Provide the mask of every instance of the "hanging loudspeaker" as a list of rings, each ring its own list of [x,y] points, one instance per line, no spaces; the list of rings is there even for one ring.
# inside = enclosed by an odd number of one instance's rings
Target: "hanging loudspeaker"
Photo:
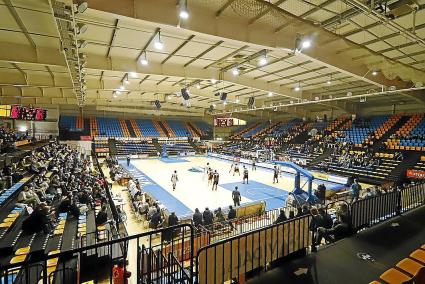
[[[181,89],[181,93],[184,100],[189,100],[190,96],[189,97],[189,93],[188,93],[186,88],[182,88],[184,89]]]
[[[225,101],[226,101],[227,97],[227,93],[223,92],[220,94],[220,100]]]
[[[248,105],[247,103],[248,107],[252,107],[254,105],[254,101],[255,101],[254,97],[250,97],[248,101]]]
[[[154,102],[157,109],[160,109],[161,107],[160,101],[158,100],[157,100]]]

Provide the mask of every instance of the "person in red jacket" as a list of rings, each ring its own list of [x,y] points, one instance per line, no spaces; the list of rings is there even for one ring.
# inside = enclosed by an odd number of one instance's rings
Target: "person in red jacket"
[[[113,282],[115,284],[126,284],[128,283],[128,279],[131,275],[131,272],[125,270],[124,267],[124,260],[119,262],[115,265],[114,266],[112,270]]]

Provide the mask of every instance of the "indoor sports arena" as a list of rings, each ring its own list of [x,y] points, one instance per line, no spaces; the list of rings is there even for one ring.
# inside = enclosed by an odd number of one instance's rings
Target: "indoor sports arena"
[[[425,284],[425,0],[85,0],[0,0],[0,284],[293,284]]]

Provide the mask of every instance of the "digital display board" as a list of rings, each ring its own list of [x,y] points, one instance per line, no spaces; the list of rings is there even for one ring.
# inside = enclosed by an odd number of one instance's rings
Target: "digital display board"
[[[47,115],[47,110],[40,108],[27,107],[23,106],[13,105],[12,104],[9,117],[13,119],[42,121],[46,119]]]
[[[233,125],[233,118],[214,118],[214,126],[217,127],[232,127]]]
[[[0,117],[10,117],[11,110],[11,106],[9,105],[0,105]]]

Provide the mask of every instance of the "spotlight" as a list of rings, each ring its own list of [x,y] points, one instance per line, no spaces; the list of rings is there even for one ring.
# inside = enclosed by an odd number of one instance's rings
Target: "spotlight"
[[[159,50],[162,50],[164,46],[163,42],[161,40],[160,32],[158,32],[158,37],[154,44],[155,48]]]
[[[311,41],[307,39],[304,39],[301,43],[302,50],[303,49],[307,49],[311,47]]]
[[[213,78],[212,80],[211,78],[211,83],[213,84],[217,83],[217,80]]]
[[[124,82],[124,84],[128,85],[130,83],[128,79],[125,79]]]
[[[197,89],[200,89],[201,87],[200,83],[199,82],[196,86]]]
[[[327,82],[327,85],[331,85],[332,83],[329,79]]]
[[[232,71],[232,74],[235,76],[239,75],[239,69],[238,68],[234,68]]]
[[[238,98],[236,98],[235,102],[238,103],[240,102],[240,99]]]
[[[147,66],[148,64],[147,56],[146,55],[146,51],[144,51],[143,56],[141,59],[141,61],[140,61],[142,65]]]
[[[80,40],[82,41],[78,40],[78,46],[79,48],[83,48],[87,46],[88,42],[85,40]]]
[[[76,9],[75,10],[76,13],[80,13],[80,14],[85,12],[86,11],[88,7],[88,3],[86,2],[82,2],[81,4],[77,5],[75,5]]]
[[[260,66],[266,65],[268,62],[267,57],[265,54],[264,56],[260,58],[259,63]]]
[[[223,101],[223,105],[227,105],[227,101]]]
[[[297,92],[301,90],[300,86],[296,86],[294,89],[294,91],[295,91]]]
[[[272,91],[271,93],[270,91],[268,94],[268,97],[272,97],[273,95]]]
[[[88,26],[87,25],[82,23],[79,23],[75,26],[77,26],[78,34],[82,34],[86,32],[88,28]]]
[[[130,76],[130,77],[135,78],[137,78],[137,73],[135,72],[129,72]]]
[[[115,91],[114,94],[116,95],[120,95],[122,93],[119,91]]]
[[[185,20],[189,18],[189,14],[187,10],[185,9],[187,8],[182,8],[179,14],[179,16],[180,18]]]
[[[373,72],[372,70],[372,75],[375,76],[379,73],[375,70]]]
[[[213,108],[216,108],[216,104],[214,102],[212,105]]]
[[[114,91],[113,98],[117,98],[117,95]]]
[[[119,89],[121,90],[125,90],[125,89],[124,85],[120,85]]]
[[[346,96],[347,94],[347,97],[351,97],[352,96],[352,92],[347,92]]]

